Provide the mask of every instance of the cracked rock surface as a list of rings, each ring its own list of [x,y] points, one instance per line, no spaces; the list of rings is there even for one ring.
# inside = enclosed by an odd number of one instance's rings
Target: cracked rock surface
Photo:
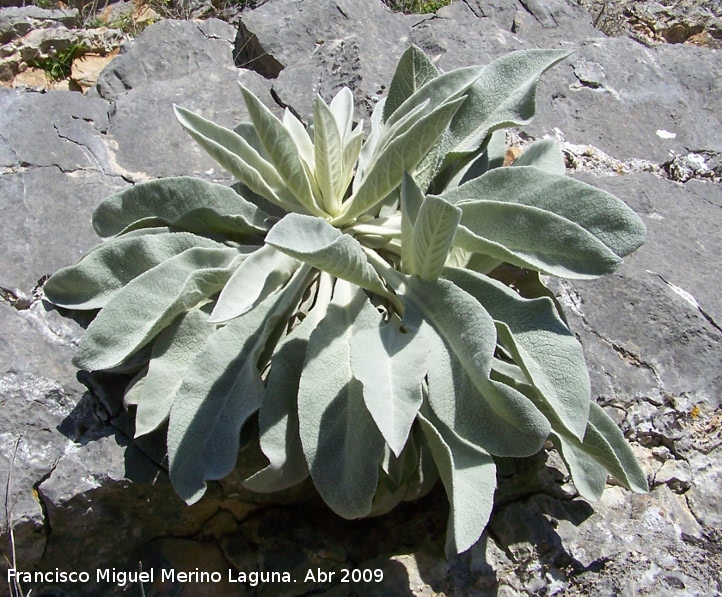
[[[94,576],[91,584],[24,585],[35,594],[71,596],[130,594],[112,582],[95,583],[96,568],[220,571],[224,581],[211,585],[155,582],[145,586],[147,595],[400,595],[714,595],[722,592],[722,516],[718,501],[722,485],[722,304],[717,273],[721,250],[722,63],[717,50],[690,45],[642,44],[628,37],[607,38],[591,5],[569,0],[458,0],[431,16],[391,14],[379,0],[270,0],[241,16],[241,23],[164,21],[149,28],[112,61],[89,94],[0,89],[0,444],[0,552],[12,561],[9,527],[13,529],[16,566],[22,570],[88,570]],[[399,56],[410,42],[420,46],[444,69],[488,61],[511,50],[538,47],[574,48],[575,53],[541,79],[535,123],[508,137],[518,147],[545,136],[556,138],[564,151],[569,174],[619,196],[644,219],[649,239],[615,275],[589,282],[550,281],[587,356],[594,399],[608,411],[629,438],[650,481],[651,493],[637,496],[611,485],[595,505],[579,498],[558,455],[553,450],[500,467],[495,511],[487,531],[471,550],[447,562],[442,555],[448,506],[441,486],[421,501],[376,519],[348,522],[333,516],[306,486],[271,503],[241,490],[232,478],[213,484],[201,502],[188,508],[174,493],[167,478],[162,433],[133,442],[133,418],[121,408],[122,382],[107,375],[78,375],[69,362],[83,327],[41,302],[39,289],[45,276],[75,261],[97,241],[90,225],[91,211],[103,197],[142,180],[186,173],[229,184],[231,178],[192,144],[173,119],[174,102],[227,126],[246,118],[238,80],[279,114],[286,105],[306,119],[315,92],[328,99],[344,84],[354,90],[358,118],[364,118],[385,90]],[[261,571],[289,572],[299,583],[250,586],[229,581],[231,575]],[[382,569],[383,587],[339,583],[341,568]],[[337,573],[330,582],[303,581],[309,568]]]

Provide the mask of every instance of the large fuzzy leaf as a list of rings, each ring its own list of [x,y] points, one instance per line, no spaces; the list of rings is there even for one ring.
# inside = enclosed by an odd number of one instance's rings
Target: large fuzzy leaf
[[[301,159],[306,162],[309,166],[314,167],[315,159],[314,150],[314,146],[309,134],[305,127],[287,107],[284,112],[283,125],[291,136],[298,150]]]
[[[466,202],[458,204],[462,211],[461,224],[454,242],[456,246],[471,252],[484,254],[517,266],[536,270],[546,274],[578,279],[594,278],[611,273],[619,267],[622,260],[595,236],[577,224],[544,209],[513,203],[483,200]]]
[[[411,128],[398,136],[385,147],[370,166],[358,188],[345,204],[342,213],[333,220],[334,225],[339,225],[350,222],[379,203],[400,185],[405,172],[411,172],[434,145],[463,101],[463,97],[442,104],[425,115]]]
[[[531,400],[513,388],[492,380],[487,383],[483,395],[476,387],[456,356],[446,343],[437,338],[433,343],[428,375],[429,393],[429,404],[438,418],[464,439],[496,456],[513,457],[525,457],[536,453],[542,448],[550,430],[541,420],[536,408]],[[537,419],[531,426],[527,424],[528,411]]]
[[[98,235],[105,238],[138,228],[165,226],[200,234],[222,235],[234,238],[265,233],[270,227],[269,216],[254,205],[245,200],[231,188],[190,177],[178,177],[155,180],[140,183],[109,197],[100,203],[93,213],[93,225]]]
[[[529,122],[535,113],[535,94],[539,77],[543,72],[569,55],[567,50],[525,50],[508,54],[487,65],[467,92],[468,100],[457,113],[449,128],[449,132],[444,141],[443,154],[451,154],[471,152],[479,148],[490,131],[501,126],[519,125]]]
[[[353,124],[354,104],[353,94],[348,87],[343,87],[334,97],[329,105],[330,111],[335,121],[342,143],[345,145],[348,141],[352,133]]]
[[[584,437],[590,405],[590,381],[580,344],[559,317],[551,300],[543,298],[530,300],[523,298],[503,284],[485,276],[462,270],[448,268],[443,275],[472,295],[482,304],[497,324],[497,333],[500,339],[567,429],[579,439]]]
[[[261,141],[271,161],[299,203],[305,207],[308,212],[318,215],[322,213],[315,201],[307,175],[302,163],[298,148],[292,136],[282,123],[254,94],[241,85],[241,90],[254,125]]]
[[[383,112],[383,120],[386,121],[402,104],[425,84],[435,78],[440,74],[439,70],[419,48],[411,45],[404,53],[399,61],[392,79]]]
[[[204,346],[187,369],[171,408],[167,440],[171,482],[178,493],[189,505],[199,500],[205,492],[206,481],[220,479],[229,474],[234,467],[238,456],[240,432],[243,425],[260,406],[264,391],[263,383],[258,368],[258,360],[268,341],[279,325],[283,325],[290,309],[297,304],[306,282],[305,275],[297,275],[281,293],[268,299],[245,316],[233,320],[209,336]]]
[[[382,133],[383,127],[383,123],[382,116],[386,100],[384,96],[376,105],[373,110],[371,118],[371,128],[368,137],[362,146],[358,158],[357,169],[356,174],[353,180],[353,185],[352,189],[353,193],[357,192],[359,186],[365,175],[366,171],[370,165]]]
[[[608,415],[596,403],[592,402],[590,411],[588,428],[581,447],[584,451],[604,466],[614,478],[628,489],[637,493],[644,493],[648,491],[648,485],[645,475],[620,429]]]
[[[206,238],[189,233],[165,233],[129,237],[125,235],[97,246],[81,259],[78,264],[61,269],[49,278],[43,288],[46,297],[57,306],[80,310],[90,310],[103,308],[116,292],[136,277],[191,247],[224,248],[221,244]]]
[[[407,171],[403,177],[400,196],[401,226],[401,236],[402,242],[401,246],[402,264],[405,273],[411,273],[416,272],[414,258],[414,248],[413,237],[415,224],[418,217],[419,211],[424,200],[424,195],[421,189],[417,185],[412,176]]]
[[[197,309],[181,315],[160,333],[153,345],[148,371],[127,389],[124,399],[127,404],[137,404],[135,431],[135,438],[156,430],[168,418],[175,395],[183,380],[184,373],[198,352],[202,350],[209,335],[215,330],[215,326],[207,324],[208,314],[201,310]]]
[[[143,346],[180,314],[200,305],[221,289],[245,255],[234,249],[191,248],[137,277],[116,293],[86,330],[73,361],[80,368],[90,370],[110,369],[122,363],[124,359]]]
[[[496,343],[496,332],[492,318],[476,299],[454,284],[441,278],[429,283],[415,278],[407,278],[405,300],[412,302],[436,331],[444,346],[430,358],[430,377],[438,378],[439,391],[435,392],[430,378],[430,401],[436,404],[436,412],[448,425],[462,427],[468,424],[466,417],[481,407],[486,407],[489,413],[495,415],[498,426],[505,425],[508,430],[518,430],[525,439],[523,444],[510,438],[504,443],[494,444],[494,449],[500,452],[538,450],[548,436],[551,429],[548,421],[527,397],[507,386],[491,380],[490,375]],[[475,430],[469,427],[468,434],[479,442],[490,442],[493,438],[484,438],[485,429]],[[449,369],[457,362],[471,384],[471,390],[461,385],[454,389],[454,384],[463,384],[466,377]],[[444,371],[445,351],[448,351],[450,363]],[[484,403],[480,404],[478,396],[483,396]],[[491,435],[497,430],[490,430]]]
[[[451,505],[446,538],[446,556],[450,558],[469,549],[479,540],[489,520],[493,506],[496,486],[496,467],[491,456],[482,450],[465,442],[452,431],[437,421],[433,423],[420,414],[418,419],[427,440]]]
[[[302,322],[280,341],[271,361],[271,367],[262,404],[259,411],[258,426],[260,447],[269,462],[268,466],[253,475],[243,484],[253,491],[264,492],[279,491],[293,486],[304,480],[309,474],[302,447],[299,431],[297,398],[301,376],[303,372],[309,337],[326,315],[332,292],[333,283],[327,274],[321,274],[313,308]]]
[[[249,255],[232,275],[221,292],[209,320],[212,323],[221,323],[242,315],[249,311],[274,292],[283,287],[301,265],[299,261],[282,253],[269,245],[265,245]]]
[[[481,74],[483,67],[473,66],[453,70],[429,80],[410,96],[396,109],[389,116],[385,123],[388,130],[418,107],[427,103],[425,110],[429,113],[436,111],[441,105],[451,102],[462,97]]]
[[[316,98],[314,106],[314,138],[316,177],[321,193],[324,210],[331,215],[336,215],[340,208],[342,192],[346,189],[341,189],[344,179],[344,172],[342,140],[333,114],[320,96]]]
[[[422,279],[428,281],[436,279],[441,273],[444,267],[462,215],[462,210],[437,197],[427,196],[422,202],[414,225],[412,238],[413,268],[413,273]]]
[[[361,290],[339,279],[327,314],[310,337],[304,370],[301,379],[298,396],[299,427],[303,448],[315,485],[326,503],[339,515],[349,519],[365,516],[369,514],[378,479],[378,467],[384,448],[384,441],[364,403],[362,383],[353,378],[351,364],[350,339],[362,330],[378,328],[382,318]]]
[[[571,178],[552,174],[533,167],[521,166],[513,168],[500,168],[492,170],[482,176],[455,189],[445,192],[440,196],[454,204],[479,200],[505,202],[533,207],[553,213],[576,224],[590,233],[619,257],[624,257],[640,246],[644,241],[646,234],[645,226],[638,216],[620,200],[606,192]]]
[[[368,261],[359,242],[350,236],[341,232],[320,218],[295,214],[289,214],[276,224],[266,238],[266,243],[287,254],[312,266],[327,272],[334,276],[353,283],[384,296],[389,294],[378,275]]]
[[[237,133],[214,123],[186,109],[176,106],[175,110],[176,116],[183,127],[198,144],[215,160],[251,190],[271,202],[289,211],[306,211],[287,188],[283,180],[272,163],[268,161],[245,139]]]
[[[566,171],[565,159],[563,154],[556,142],[551,139],[542,139],[535,142],[527,148],[524,152],[512,165],[516,167],[525,166],[532,166],[541,169],[548,173],[560,176],[564,176]]]
[[[605,486],[601,483],[601,473],[596,465],[600,465],[620,483],[628,489],[637,493],[644,493],[648,491],[648,484],[644,473],[620,430],[611,418],[596,403],[592,402],[590,411],[587,431],[582,441],[561,430],[555,434],[562,453],[570,468],[574,482],[583,497],[593,500],[598,499]]]
[[[360,331],[351,338],[351,365],[354,377],[363,384],[363,395],[366,406],[387,443],[395,455],[399,457],[408,439],[413,422],[422,402],[422,382],[427,372],[430,347],[427,337],[431,332],[426,325],[413,326],[405,325],[402,329],[399,323],[391,321],[377,328]]]

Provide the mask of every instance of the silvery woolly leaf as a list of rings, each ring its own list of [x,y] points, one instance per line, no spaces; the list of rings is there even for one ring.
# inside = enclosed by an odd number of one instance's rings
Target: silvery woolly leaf
[[[319,287],[311,309],[304,320],[280,341],[273,355],[265,391],[258,418],[259,446],[269,462],[268,466],[253,475],[243,483],[251,491],[264,492],[278,491],[289,488],[303,481],[309,474],[302,447],[299,432],[297,398],[301,376],[303,372],[308,343],[311,334],[326,315],[332,292],[333,284],[331,277],[322,273],[319,278]]]
[[[371,129],[368,137],[361,147],[358,159],[356,175],[353,180],[352,192],[356,192],[375,153],[377,145],[383,129],[382,115],[386,100],[386,98],[382,98],[376,105],[373,110],[371,118]]]
[[[498,127],[524,124],[530,121],[535,112],[535,97],[538,80],[542,73],[568,56],[570,52],[563,50],[524,50],[505,55],[486,66],[467,92],[468,100],[457,113],[449,128],[449,132],[444,141],[443,154],[455,154],[473,151],[479,148],[490,131]]]
[[[184,375],[183,381],[174,399],[170,414],[167,442],[171,481],[179,496],[191,505],[199,500],[205,492],[207,480],[222,479],[233,470],[238,456],[241,428],[251,415],[259,409],[265,388],[258,368],[258,359],[279,326],[284,324],[288,313],[298,302],[307,282],[307,272],[299,272],[283,291],[270,298],[242,318],[236,318],[210,335],[201,351],[197,353]]]
[[[245,314],[273,293],[282,288],[301,265],[299,261],[280,252],[269,245],[264,245],[246,257],[229,279],[219,296],[208,323],[222,323]]]
[[[254,192],[288,211],[306,211],[292,194],[288,191],[284,182],[274,166],[257,152],[255,148],[239,134],[214,123],[186,109],[176,106],[175,110],[176,116],[183,127],[196,142],[214,159],[224,168]]]
[[[619,267],[622,260],[595,236],[577,224],[552,212],[531,206],[505,202],[480,200],[457,203],[462,212],[461,223],[454,242],[456,246],[471,252],[484,254],[523,268],[533,269],[546,274],[576,279],[590,279],[611,273]]]
[[[355,378],[363,384],[363,397],[367,408],[387,443],[397,458],[401,454],[422,401],[422,381],[427,372],[430,346],[426,338],[431,332],[426,325],[402,328],[400,323],[393,320],[377,328],[360,331],[351,338],[351,367]]]
[[[604,488],[601,478],[601,473],[595,463],[601,466],[626,488],[636,493],[644,493],[649,491],[646,477],[624,436],[612,419],[593,401],[590,410],[588,427],[582,443],[578,439],[562,431],[555,434],[562,454],[570,468],[575,485],[584,498],[592,500],[598,499]]]
[[[526,450],[535,445],[541,446],[550,432],[549,423],[530,400],[512,388],[491,380],[490,375],[493,357],[496,346],[496,332],[492,318],[475,298],[451,282],[441,278],[427,283],[413,276],[405,280],[404,302],[411,302],[434,328],[444,347],[458,362],[478,394],[462,393],[456,398],[463,401],[458,405],[449,394],[442,392],[432,396],[433,388],[430,387],[430,400],[452,400],[451,404],[439,410],[451,424],[464,424],[463,418],[457,419],[455,409],[465,407],[464,400],[472,400],[474,396],[481,395],[490,409],[511,428],[520,428],[527,438],[526,445],[514,448],[514,442],[511,449]],[[438,353],[430,361],[430,369],[439,366],[444,362]]]
[[[415,271],[413,241],[414,228],[420,208],[424,200],[424,194],[410,174],[406,171],[402,181],[400,197],[401,225],[401,245],[402,265],[404,273],[412,273]]]
[[[314,145],[305,127],[293,114],[287,107],[283,118],[283,125],[291,136],[295,143],[301,158],[311,169],[315,168]]]
[[[464,100],[460,98],[440,105],[420,119],[417,124],[396,138],[380,153],[366,173],[356,192],[345,202],[343,212],[332,221],[336,225],[350,222],[370,210],[401,184],[404,172],[412,171],[426,154],[434,145],[447,126],[453,115]]]
[[[458,160],[444,173],[449,180],[443,180],[441,186],[447,190],[452,189],[481,176],[491,169],[502,167],[506,156],[506,144],[505,140],[506,134],[503,128],[495,131],[489,136],[485,146],[465,158]]]
[[[420,207],[412,233],[413,273],[422,279],[428,281],[436,279],[441,273],[444,267],[462,216],[462,211],[457,207],[437,197],[427,196]]]
[[[411,45],[404,53],[400,59],[390,85],[382,120],[386,121],[402,104],[425,84],[438,76],[440,72],[424,53],[418,47]]]
[[[389,292],[374,269],[369,263],[359,242],[347,234],[342,233],[322,219],[298,214],[289,214],[277,223],[266,237],[266,243],[286,254],[332,275],[372,291],[383,296],[388,296]]]
[[[470,87],[479,77],[484,67],[472,66],[456,69],[442,74],[429,80],[410,96],[391,114],[385,122],[385,127],[389,129],[415,109],[428,101],[425,110],[429,113],[436,111],[440,106],[461,98]]]
[[[467,441],[496,456],[523,457],[537,453],[543,447],[550,429],[549,425],[530,399],[513,388],[492,379],[485,383],[483,393],[476,387],[449,345],[438,338],[433,338],[428,375],[428,402],[435,415],[446,425]]]
[[[355,171],[363,144],[363,120],[356,125],[345,144],[343,150],[342,158],[344,173],[342,183],[339,188],[342,189],[341,196],[342,201],[354,177]]]
[[[541,139],[530,145],[518,159],[514,161],[513,166],[517,167],[524,166],[530,166],[538,168],[550,174],[561,176],[565,176],[566,168],[564,156],[557,143],[550,139]]]
[[[446,556],[450,558],[469,549],[479,540],[489,520],[493,506],[496,483],[496,467],[490,455],[477,447],[471,445],[461,439],[451,430],[439,422],[434,423],[420,414],[418,420],[431,449],[451,506],[446,537]]]
[[[464,270],[447,268],[443,275],[476,298],[495,320],[499,339],[566,428],[579,439],[584,437],[591,400],[589,376],[580,344],[559,317],[551,300],[545,298],[525,299],[503,284],[490,278]]]
[[[646,231],[644,224],[636,214],[620,200],[606,192],[571,178],[550,174],[534,167],[520,166],[515,168],[498,168],[455,189],[445,192],[440,196],[455,205],[480,199],[535,207],[557,215],[578,225],[594,236],[620,258],[631,253],[644,242]]]
[[[239,195],[232,188],[189,177],[177,177],[154,180],[137,184],[111,196],[100,203],[93,213],[93,226],[99,236],[106,238],[140,227],[168,226],[180,230],[201,234],[217,234],[234,238],[265,233],[270,228],[268,215]]]
[[[354,103],[352,91],[348,87],[343,87],[334,97],[329,105],[330,111],[334,119],[343,145],[346,145],[352,132],[353,124]]]
[[[342,280],[338,280],[326,316],[319,324],[310,338],[298,395],[299,428],[304,452],[314,483],[327,505],[344,518],[351,519],[368,515],[378,480],[378,468],[384,447],[384,441],[364,403],[362,384],[353,377],[349,344],[351,337],[363,330],[377,328],[382,318],[361,290]]]
[[[182,382],[184,374],[196,354],[202,350],[208,336],[215,330],[215,326],[207,324],[208,314],[198,308],[179,316],[159,334],[153,345],[149,366],[145,375],[130,385],[126,391],[124,401],[129,404],[137,404],[135,432],[135,438],[144,435],[158,428],[169,416],[174,397]]]
[[[200,305],[222,288],[245,255],[234,249],[191,248],[137,277],[115,294],[86,330],[73,361],[80,368],[90,370],[109,369],[118,365],[127,357],[147,343],[180,314]]]
[[[324,209],[328,214],[336,215],[341,206],[341,195],[345,189],[340,189],[344,179],[343,149],[342,140],[334,115],[319,95],[314,104],[314,133],[315,167],[316,180],[319,186]]]
[[[222,244],[194,234],[179,232],[175,233],[161,232],[162,233],[131,236],[126,235],[108,241],[96,247],[83,257],[78,264],[61,269],[49,278],[43,288],[46,297],[57,306],[79,310],[90,310],[103,308],[116,292],[136,277],[191,247],[224,248]]]
[[[319,215],[323,213],[317,205],[297,147],[291,135],[286,129],[281,121],[250,91],[241,84],[241,90],[252,120],[261,141],[271,161],[299,203],[311,214]]]

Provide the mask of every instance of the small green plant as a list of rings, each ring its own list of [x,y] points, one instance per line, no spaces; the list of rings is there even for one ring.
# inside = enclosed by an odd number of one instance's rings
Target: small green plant
[[[398,12],[424,14],[434,13],[445,6],[449,5],[453,0],[383,0],[393,11]]]
[[[104,200],[93,213],[93,225],[104,241],[74,266],[60,270],[45,283],[45,296],[61,308],[100,311],[86,331],[73,362],[86,370],[138,371],[124,396],[136,409],[136,436],[148,433],[166,424],[171,482],[189,504],[203,497],[207,481],[224,478],[235,468],[240,446],[255,441],[267,463],[244,480],[251,491],[274,492],[293,487],[309,477],[333,512],[350,519],[379,514],[427,493],[440,476],[452,506],[447,537],[448,554],[464,551],[477,541],[489,520],[496,486],[495,458],[532,456],[551,438],[564,457],[580,495],[596,500],[610,475],[631,491],[647,491],[646,479],[618,427],[590,397],[590,385],[582,350],[538,273],[582,279],[609,274],[646,238],[643,223],[623,202],[605,192],[564,176],[564,156],[551,140],[536,141],[511,167],[504,167],[504,128],[529,122],[534,113],[537,81],[543,72],[568,55],[552,49],[515,52],[488,64],[441,73],[421,51],[411,46],[400,60],[386,98],[375,107],[368,136],[363,140],[363,121],[354,125],[352,92],[343,88],[329,104],[316,98],[312,126],[305,126],[287,110],[281,121],[248,90],[241,88],[251,120],[229,130],[178,106],[175,114],[193,139],[240,181],[233,188],[184,176],[141,183]]]
[[[83,51],[83,46],[75,44],[57,52],[55,56],[50,56],[46,58],[32,60],[27,62],[30,66],[43,70],[53,81],[59,81],[70,77],[72,70],[72,64],[79,51]]]

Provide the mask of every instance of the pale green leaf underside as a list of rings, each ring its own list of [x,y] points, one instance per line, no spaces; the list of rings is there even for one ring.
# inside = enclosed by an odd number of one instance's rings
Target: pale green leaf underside
[[[414,247],[413,240],[414,228],[420,208],[424,200],[424,195],[421,189],[417,185],[413,177],[406,171],[402,181],[400,196],[401,226],[401,238],[402,242],[401,247],[402,265],[405,273],[411,273],[416,272],[414,258]]]
[[[180,314],[201,304],[221,289],[245,255],[234,249],[191,248],[137,277],[116,293],[86,330],[73,361],[80,368],[90,370],[109,369],[118,365],[126,358],[143,346]]]
[[[376,328],[359,332],[351,338],[351,367],[355,378],[363,384],[363,395],[366,406],[387,443],[397,457],[401,454],[422,401],[421,383],[427,372],[430,345],[427,339],[430,332],[427,326],[403,332],[395,322],[390,322]]]
[[[451,509],[447,528],[446,545],[446,555],[450,558],[469,549],[479,540],[489,520],[493,506],[496,486],[496,467],[491,456],[483,451],[463,441],[450,430],[439,423],[434,424],[419,414],[418,419],[431,449],[437,467],[451,504]]]
[[[225,285],[219,296],[210,318],[210,323],[222,323],[244,314],[256,306],[267,297],[283,287],[300,265],[299,261],[280,252],[269,245],[264,245],[247,256]]]
[[[72,309],[85,310],[99,309],[105,306],[116,292],[136,277],[191,247],[224,248],[221,244],[206,238],[189,233],[171,233],[163,232],[159,234],[148,234],[140,236],[123,236],[108,241],[94,248],[75,265],[60,269],[48,279],[43,288],[46,297],[56,305]]]
[[[105,199],[96,208],[93,215],[93,226],[99,236],[106,238],[140,227],[145,228],[163,226],[200,234],[217,234],[234,238],[265,233],[270,228],[269,215],[244,199],[229,187],[189,177],[176,177],[154,180],[137,184]]]
[[[326,503],[340,516],[351,519],[369,514],[378,479],[378,467],[384,448],[384,441],[364,403],[362,383],[353,378],[351,366],[350,339],[361,330],[377,328],[382,318],[361,290],[346,282],[338,279],[327,314],[310,337],[298,395],[299,429],[304,452],[314,483]]]
[[[343,87],[334,97],[329,105],[330,111],[334,118],[342,143],[346,144],[350,138],[352,131],[353,125],[354,103],[353,94],[348,87]]]
[[[297,214],[289,214],[276,224],[266,238],[266,243],[290,256],[337,277],[382,295],[389,294],[376,272],[368,262],[361,245],[357,240],[335,228],[322,219],[316,217]]]

